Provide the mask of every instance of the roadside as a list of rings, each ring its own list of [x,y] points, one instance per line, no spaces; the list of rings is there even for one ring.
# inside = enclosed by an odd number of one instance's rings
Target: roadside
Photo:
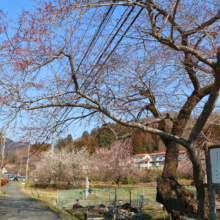
[[[26,187],[20,189],[21,191],[22,192],[29,197],[33,198],[37,200],[41,203],[49,207],[49,208],[57,213],[62,215],[66,217],[67,219],[72,220],[79,220],[68,212],[63,209],[60,209],[56,207],[57,190],[53,189],[37,189],[33,187]]]
[[[66,220],[67,218],[56,212],[42,202],[41,203],[37,200],[26,196],[25,194],[20,191],[20,187],[18,184],[14,183],[9,183],[8,185],[4,186],[3,190],[5,191],[8,196],[0,196],[0,213],[1,219],[8,220],[26,219],[29,220],[51,220],[49,219],[58,220]]]

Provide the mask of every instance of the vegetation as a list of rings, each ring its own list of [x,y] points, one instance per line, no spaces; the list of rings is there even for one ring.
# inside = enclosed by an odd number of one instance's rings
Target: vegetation
[[[1,181],[1,186],[3,186],[7,184],[8,182],[9,184],[9,180],[7,179],[2,178]]]
[[[106,129],[110,130],[116,140],[132,137],[138,129],[158,136],[166,147],[166,158],[161,180],[157,187],[157,201],[164,205],[173,218],[180,219],[181,215],[197,214],[204,217],[205,194],[204,185],[204,175],[200,158],[197,152],[197,145],[202,131],[213,111],[219,98],[220,84],[220,49],[219,38],[220,2],[216,0],[210,1],[199,0],[195,1],[182,0],[160,1],[149,0],[143,1],[93,1],[55,0],[49,1],[33,1],[38,5],[31,10],[23,10],[15,20],[7,17],[7,13],[0,11],[1,21],[0,39],[2,47],[0,49],[1,69],[0,88],[3,119],[7,115],[5,125],[18,117],[30,118],[33,122],[36,130],[44,126],[45,130],[53,130],[54,124],[51,119],[56,117],[58,121],[56,130],[62,131],[70,122],[77,122],[81,119],[97,121]],[[178,164],[178,154],[180,145],[188,151],[192,165],[194,181],[198,192],[198,202],[192,197],[192,193],[180,186],[176,177]],[[124,129],[118,130],[108,124],[111,120],[131,131],[123,135]],[[103,139],[101,132],[100,139],[104,145],[112,144],[113,138]],[[196,120],[189,124],[191,116],[194,112],[198,113]],[[176,111],[176,114],[162,114],[163,109]],[[143,145],[138,143],[138,152],[142,151]],[[98,147],[103,146],[96,140]],[[93,143],[92,151],[97,146]]]

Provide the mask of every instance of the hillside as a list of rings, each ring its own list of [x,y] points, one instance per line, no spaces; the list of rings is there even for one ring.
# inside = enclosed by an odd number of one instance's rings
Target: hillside
[[[28,147],[28,143],[26,142],[16,142],[11,139],[7,138],[6,139],[5,152],[8,153],[12,154],[18,149],[24,148],[27,149]],[[1,143],[0,145],[1,147]]]

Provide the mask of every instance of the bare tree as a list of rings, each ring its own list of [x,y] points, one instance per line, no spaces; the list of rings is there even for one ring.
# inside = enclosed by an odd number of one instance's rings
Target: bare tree
[[[1,32],[8,38],[2,38],[2,43],[5,47],[2,57],[1,95],[5,109],[12,118],[23,110],[32,112],[32,117],[37,116],[38,121],[42,124],[47,122],[57,108],[57,126],[85,118],[99,119],[105,127],[110,120],[133,129],[131,133],[124,135],[119,134],[109,127],[116,139],[129,137],[138,129],[160,136],[167,148],[162,178],[157,187],[157,200],[163,204],[173,217],[179,218],[190,210],[204,217],[204,200],[205,196],[203,181],[204,177],[196,145],[199,135],[216,105],[219,96],[220,82],[220,53],[219,37],[220,1],[209,2],[201,0],[195,2],[183,1],[155,1],[151,0],[141,1],[79,1],[55,0],[49,4],[43,1],[31,12],[24,11],[19,18],[19,28],[15,35],[11,37],[6,28]],[[199,205],[175,180],[178,162],[179,145],[184,146],[188,151],[190,159],[193,165],[193,175],[198,194]],[[193,113],[198,117],[193,125],[189,136],[183,136],[186,125]],[[170,114],[163,115],[160,111],[164,109],[177,112],[177,116]],[[169,121],[173,125],[170,132],[166,125]],[[148,119],[148,115],[154,115],[153,121]]]

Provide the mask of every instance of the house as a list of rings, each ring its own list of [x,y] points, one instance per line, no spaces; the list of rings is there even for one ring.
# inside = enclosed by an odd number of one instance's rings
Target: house
[[[166,152],[157,152],[159,153],[145,154],[139,154],[135,155],[135,166],[141,168],[149,169],[150,168],[155,168],[162,169],[164,167],[165,157]],[[188,151],[179,151],[178,161],[179,160],[186,156],[187,152]]]
[[[140,167],[140,164],[142,168],[149,168],[149,164],[148,161],[150,161],[150,154],[146,153],[147,154],[139,154],[135,155],[134,164],[135,162],[135,167]]]
[[[7,171],[4,166],[2,169],[2,174],[8,173],[7,172]]]

